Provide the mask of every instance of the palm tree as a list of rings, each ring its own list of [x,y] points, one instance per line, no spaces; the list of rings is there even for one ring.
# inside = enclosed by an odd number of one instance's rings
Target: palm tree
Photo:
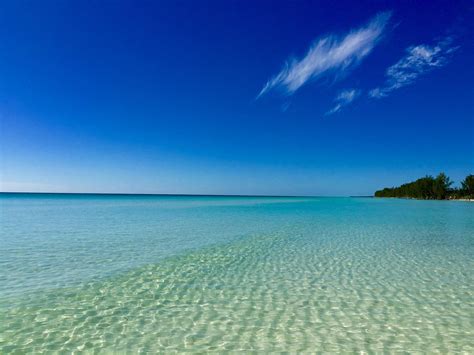
[[[461,182],[462,189],[462,193],[465,197],[469,198],[473,198],[474,196],[474,175],[470,174]]]
[[[434,198],[439,199],[445,199],[450,191],[450,187],[453,183],[450,179],[445,173],[441,172],[435,179],[433,184],[433,188]]]

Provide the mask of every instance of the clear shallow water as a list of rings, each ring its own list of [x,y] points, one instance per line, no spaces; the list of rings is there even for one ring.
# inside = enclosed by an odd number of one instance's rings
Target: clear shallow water
[[[367,351],[474,352],[474,204],[462,202],[335,198],[269,198],[201,197],[0,195],[0,353],[89,350],[114,351],[210,351],[214,350],[297,351]]]

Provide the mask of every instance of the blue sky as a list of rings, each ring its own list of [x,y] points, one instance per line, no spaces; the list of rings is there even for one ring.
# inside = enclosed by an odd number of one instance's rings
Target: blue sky
[[[283,1],[4,1],[0,6],[0,137],[1,191],[251,194],[366,195],[379,188],[398,184],[443,170],[457,182],[474,170],[474,55],[473,6],[471,1]]]

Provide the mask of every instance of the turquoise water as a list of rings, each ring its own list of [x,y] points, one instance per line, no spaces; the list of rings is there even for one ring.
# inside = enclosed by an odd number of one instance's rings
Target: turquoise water
[[[235,350],[268,352],[275,351],[310,351],[345,352],[364,351],[457,352],[474,353],[474,204],[466,202],[352,198],[185,197],[163,196],[39,195],[1,194],[0,202],[0,353],[19,352],[88,351],[192,351],[197,352]]]

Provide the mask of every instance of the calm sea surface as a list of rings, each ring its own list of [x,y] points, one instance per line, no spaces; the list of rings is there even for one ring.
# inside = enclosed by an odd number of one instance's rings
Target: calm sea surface
[[[222,351],[226,350],[263,351],[364,351],[457,352],[474,353],[474,204],[467,202],[350,198],[204,197],[0,194],[0,353],[90,350],[110,351]]]

